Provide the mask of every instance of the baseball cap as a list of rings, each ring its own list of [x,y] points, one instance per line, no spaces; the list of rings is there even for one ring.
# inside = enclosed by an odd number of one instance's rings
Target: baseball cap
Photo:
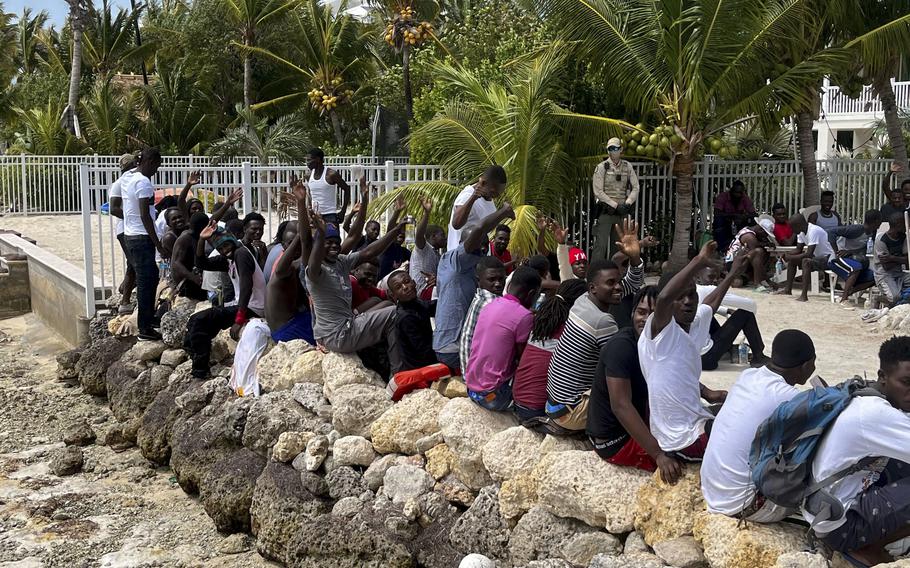
[[[759,225],[764,231],[775,246],[777,245],[776,238],[774,234],[774,223],[773,219],[762,217],[757,220]]]
[[[326,225],[325,238],[327,239],[332,238],[336,238],[340,239],[340,232],[335,224],[330,223]]]
[[[124,169],[132,164],[136,159],[134,154],[126,153],[120,156],[119,162],[120,168]]]
[[[608,140],[607,144],[607,148],[614,147],[622,148],[622,144],[620,138],[616,137],[613,137]]]
[[[570,264],[574,264],[580,261],[587,261],[588,258],[585,252],[578,248],[574,247],[569,250],[569,258]]]

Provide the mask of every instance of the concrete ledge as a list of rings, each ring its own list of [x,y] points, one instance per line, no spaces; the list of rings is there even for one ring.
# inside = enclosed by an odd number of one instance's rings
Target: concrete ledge
[[[29,289],[32,310],[42,321],[59,334],[72,346],[78,346],[86,340],[88,330],[85,309],[85,276],[83,271],[53,254],[13,234],[0,234],[0,254],[21,254],[27,256]]]
[[[12,254],[7,258],[0,255],[0,319],[18,316],[31,311],[30,304],[30,292],[27,259],[19,255]],[[14,258],[21,258],[21,260],[14,260]]]

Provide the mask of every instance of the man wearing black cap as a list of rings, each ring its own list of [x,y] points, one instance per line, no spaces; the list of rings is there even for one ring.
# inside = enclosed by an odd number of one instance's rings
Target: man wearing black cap
[[[744,371],[730,390],[724,404],[714,422],[701,469],[702,489],[709,511],[757,522],[773,522],[784,518],[790,511],[775,505],[758,494],[752,481],[749,460],[750,449],[758,426],[772,414],[780,404],[789,400],[800,392],[794,385],[804,385],[815,371],[815,348],[811,338],[802,331],[790,329],[779,332],[773,341],[771,362],[764,366]]]

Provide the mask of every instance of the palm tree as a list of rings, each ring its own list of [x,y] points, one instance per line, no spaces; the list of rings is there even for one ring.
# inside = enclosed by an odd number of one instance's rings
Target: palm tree
[[[25,7],[17,22],[18,63],[20,74],[29,74],[35,71],[43,58],[44,47],[38,39],[38,34],[45,26],[49,17],[48,13],[43,10],[39,12],[33,17],[30,8]]]
[[[507,79],[501,84],[488,81],[481,72],[458,68],[448,63],[438,64],[433,75],[451,87],[454,96],[437,116],[417,128],[411,135],[411,142],[436,163],[441,163],[454,179],[452,183],[440,182],[413,183],[385,194],[371,204],[374,212],[385,211],[399,195],[404,195],[412,211],[419,211],[418,199],[426,192],[436,201],[434,222],[445,224],[454,199],[465,183],[474,181],[490,164],[501,164],[507,172],[508,182],[503,200],[513,204],[517,218],[512,224],[512,251],[522,255],[532,254],[536,247],[536,218],[541,215],[558,215],[569,210],[575,204],[577,183],[585,169],[590,172],[597,161],[597,153],[609,137],[633,126],[617,120],[573,114],[552,101],[564,94],[569,68],[562,53],[564,45],[533,58],[512,63]]]
[[[100,75],[103,81],[116,72],[120,71],[123,65],[130,62],[137,62],[154,52],[155,46],[148,42],[140,47],[134,45],[134,35],[137,17],[137,13],[119,9],[117,15],[113,16],[109,0],[103,0],[102,9],[94,12],[94,20],[90,33],[85,34],[85,45],[86,59],[91,65],[94,71]]]
[[[79,87],[81,79],[83,43],[83,33],[87,9],[84,0],[66,0],[69,5],[70,24],[73,34],[71,66],[67,105],[62,114],[67,129],[78,138],[82,138],[78,120],[77,110],[79,99]]]
[[[21,142],[27,151],[34,154],[61,155],[80,154],[86,151],[85,145],[61,124],[60,117],[63,111],[61,102],[49,100],[45,107],[37,107],[29,109],[13,108],[25,130]]]
[[[255,156],[260,164],[268,165],[273,157],[283,163],[301,164],[305,162],[307,154],[313,145],[307,134],[307,125],[302,115],[296,113],[282,116],[271,126],[266,119],[257,117],[253,110],[244,109],[239,104],[237,109],[239,126],[228,129],[222,138],[212,143],[208,150],[208,154],[219,159],[238,156]]]
[[[83,97],[81,104],[87,138],[95,152],[103,154],[118,154],[130,145],[129,136],[137,129],[137,99],[138,91],[131,91],[125,94],[117,93],[110,79],[99,78],[87,97]]]
[[[2,3],[0,3],[0,82],[0,89],[5,89],[15,72],[15,65],[17,49],[17,36],[16,27],[12,24],[13,14],[4,12]]]
[[[373,6],[379,17],[386,25],[382,32],[384,41],[402,56],[402,80],[406,111],[408,120],[413,120],[413,97],[410,74],[410,60],[411,50],[433,37],[433,21],[439,15],[440,5],[434,0],[373,0],[368,3]]]
[[[224,0],[227,13],[234,23],[238,26],[243,46],[251,49],[257,45],[257,38],[262,26],[293,9],[297,5],[299,0]],[[252,104],[252,76],[251,51],[248,49],[243,51],[244,79],[243,91],[245,108],[250,108]],[[300,39],[295,37],[295,41]]]
[[[369,66],[366,60],[366,38],[361,24],[349,15],[345,14],[347,3],[343,0],[335,13],[329,5],[323,5],[317,0],[308,0],[295,15],[295,42],[289,42],[287,55],[283,56],[271,51],[254,47],[245,47],[244,52],[256,53],[271,59],[287,69],[292,74],[287,78],[291,92],[251,106],[255,110],[291,102],[307,97],[314,109],[331,120],[337,145],[342,146],[345,140],[338,109],[353,102],[361,80],[366,78]]]
[[[847,64],[852,54],[848,49],[833,47],[811,53],[799,61],[790,61],[772,77],[768,76],[768,62],[776,62],[778,43],[808,35],[806,2],[773,0],[729,0],[723,4],[710,0],[669,0],[657,3],[645,0],[546,0],[543,10],[564,23],[562,32],[577,43],[590,62],[624,100],[626,105],[672,126],[681,142],[673,147],[672,170],[676,180],[677,200],[670,263],[676,269],[686,263],[691,233],[694,164],[706,137],[755,114],[775,123],[780,109],[810,105],[816,95],[805,87],[819,81],[824,74]]]

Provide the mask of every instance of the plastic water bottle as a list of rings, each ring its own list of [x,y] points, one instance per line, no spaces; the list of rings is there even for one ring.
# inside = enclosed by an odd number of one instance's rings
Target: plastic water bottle
[[[870,257],[873,253],[873,246],[874,248],[873,238],[870,237],[867,241],[866,248],[866,255]]]
[[[405,240],[407,246],[412,247],[414,246],[416,239],[416,228],[415,219],[409,215],[405,220],[406,225],[405,232],[406,233]]]
[[[777,261],[775,265],[775,274],[776,276],[780,276],[783,272],[785,268],[783,261],[781,257],[778,257]]]
[[[739,364],[749,364],[749,344],[745,341],[739,344],[738,352]]]

